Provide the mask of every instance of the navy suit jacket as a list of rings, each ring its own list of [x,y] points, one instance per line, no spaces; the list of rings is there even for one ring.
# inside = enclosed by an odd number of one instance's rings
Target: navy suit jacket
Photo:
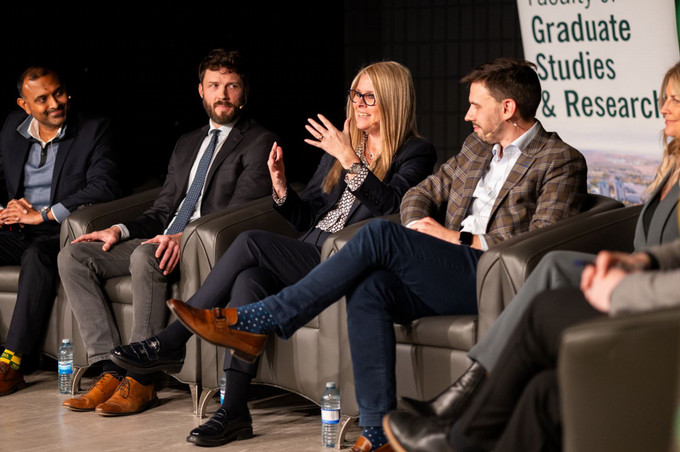
[[[59,142],[52,179],[50,195],[50,205],[61,203],[71,212],[83,206],[112,200],[120,195],[117,177],[117,169],[111,145],[110,121],[102,118],[86,118],[71,111],[66,124],[65,135]],[[17,127],[28,117],[24,111],[15,111],[8,116],[0,133],[0,202],[5,206],[10,200],[23,198],[24,168],[32,143],[16,131]],[[58,230],[59,226],[55,221],[47,225],[38,225],[43,227],[47,226]]]
[[[267,161],[273,142],[277,140],[275,134],[251,119],[242,117],[238,121],[219,150],[207,174],[201,205],[201,216],[249,201],[271,195],[271,180],[267,165]],[[187,192],[190,172],[202,142],[209,132],[209,126],[207,125],[180,137],[171,156],[165,181],[162,190],[153,205],[139,217],[133,221],[125,223],[130,233],[130,238],[150,238],[162,233],[166,229]]]

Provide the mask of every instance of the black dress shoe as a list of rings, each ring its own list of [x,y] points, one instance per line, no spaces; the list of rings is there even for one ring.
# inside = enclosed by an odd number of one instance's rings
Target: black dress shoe
[[[462,413],[463,408],[470,397],[484,379],[487,371],[478,362],[474,362],[450,387],[429,401],[421,401],[405,397],[401,399],[403,404],[407,410],[425,417],[436,417],[449,420],[454,420],[458,415]]]
[[[177,350],[170,350],[166,351],[162,350],[161,345],[155,336],[140,342],[136,342],[123,346],[118,346],[111,351],[111,358],[114,363],[128,370],[142,374],[147,374],[159,371],[165,371],[171,373],[175,373],[180,371],[184,362],[185,350],[185,346]]]
[[[393,449],[399,452],[429,452],[433,451],[442,452],[454,452],[452,445],[448,441],[448,435],[453,424],[445,421],[438,420],[403,411],[393,411],[384,416],[383,421],[383,429]]]
[[[232,441],[249,439],[253,437],[252,420],[248,413],[242,417],[232,420],[227,419],[227,409],[220,407],[207,422],[192,430],[186,440],[199,446],[211,447],[220,446]]]

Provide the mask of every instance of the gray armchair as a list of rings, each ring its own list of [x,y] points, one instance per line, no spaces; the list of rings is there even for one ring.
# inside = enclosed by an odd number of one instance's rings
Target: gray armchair
[[[647,313],[600,319],[577,325],[565,331],[561,342],[558,369],[563,430],[563,447],[566,452],[590,452],[663,451],[678,450],[675,440],[679,404],[680,362],[680,307]]]
[[[625,249],[625,243],[632,243],[632,235],[639,208],[623,209],[619,202],[599,195],[590,195],[585,212],[569,220],[507,241],[487,251],[480,262],[478,279],[480,316],[442,316],[421,319],[407,326],[395,325],[397,340],[397,390],[399,395],[420,398],[431,397],[447,386],[469,366],[467,352],[476,342],[480,334],[479,324],[490,325],[508,302],[542,255],[553,249],[596,249],[599,243],[611,248]],[[317,404],[326,381],[335,381],[340,383],[343,415],[351,417],[359,415],[354,395],[354,382],[347,336],[345,302],[341,301],[330,307],[286,341],[273,337],[269,341],[262,358],[256,382],[277,386],[301,394]],[[201,406],[205,408],[205,401],[217,391],[222,365],[223,350],[215,347],[215,355],[208,358],[204,354],[211,348],[201,345],[203,368],[202,382],[204,387]],[[360,223],[348,227],[328,238],[322,248],[322,261],[341,248],[364,223]],[[498,285],[509,288],[504,291],[493,290]],[[398,214],[387,218],[398,221]],[[598,217],[619,212],[612,217]],[[272,220],[278,215],[271,211]]]

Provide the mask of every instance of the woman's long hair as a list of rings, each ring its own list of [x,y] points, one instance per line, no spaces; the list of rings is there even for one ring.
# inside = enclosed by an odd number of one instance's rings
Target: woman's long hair
[[[647,190],[650,194],[659,186],[663,179],[670,170],[675,167],[677,169],[680,165],[680,139],[675,137],[668,136],[664,131],[662,135],[664,150],[662,161],[657,170],[655,178]],[[668,84],[672,83],[676,89],[676,92],[680,93],[680,62],[669,69],[665,75],[661,87],[661,94],[659,98],[659,108],[661,109],[666,100],[666,89]]]
[[[371,170],[381,181],[385,177],[395,154],[407,138],[413,135],[417,136],[415,89],[410,71],[405,66],[393,61],[373,63],[359,70],[351,85],[351,89],[355,89],[362,75],[367,75],[373,84],[377,101],[376,105],[380,113],[380,126],[381,148],[378,158],[373,162]],[[346,109],[347,115],[350,119],[349,126],[350,143],[354,149],[364,138],[364,132],[357,128],[355,115],[351,100],[348,95]],[[339,161],[336,161],[324,182],[323,189],[325,193],[329,193],[338,183],[343,169]]]

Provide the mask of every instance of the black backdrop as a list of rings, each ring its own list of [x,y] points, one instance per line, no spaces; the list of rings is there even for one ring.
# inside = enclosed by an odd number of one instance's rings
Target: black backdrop
[[[248,113],[281,136],[289,179],[305,181],[318,163],[319,151],[303,143],[305,119],[320,112],[341,126],[344,116],[346,89],[356,71],[364,64],[392,58],[408,66],[413,73],[418,99],[419,129],[438,149],[440,163],[455,153],[470,128],[462,121],[467,105],[467,89],[458,83],[459,78],[477,64],[499,56],[522,56],[515,0],[347,0],[343,2],[219,2],[214,4],[183,2],[174,6],[146,2],[88,3],[94,6],[44,5],[21,6],[4,3],[0,8],[0,48],[3,64],[0,73],[0,119],[16,107],[16,77],[29,64],[48,64],[63,74],[76,106],[89,113],[107,116],[113,120],[116,146],[123,162],[126,189],[130,190],[159,180],[165,172],[168,157],[178,136],[208,122],[197,92],[197,64],[213,47],[240,48],[250,61],[252,76]]]

